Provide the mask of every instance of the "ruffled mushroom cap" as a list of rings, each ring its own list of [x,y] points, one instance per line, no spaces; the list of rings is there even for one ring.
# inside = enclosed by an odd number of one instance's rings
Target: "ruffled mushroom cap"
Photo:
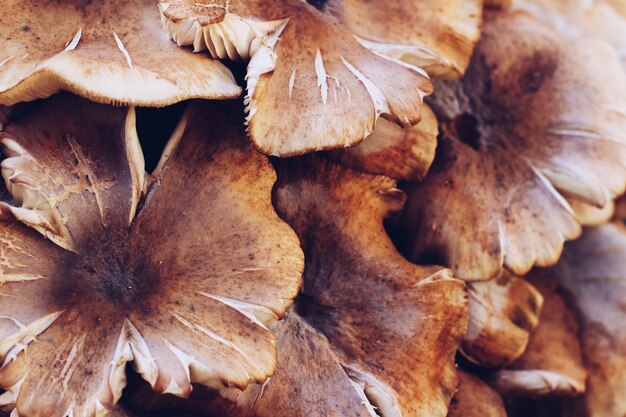
[[[92,417],[115,405],[125,385],[125,365],[130,362],[155,391],[182,396],[190,394],[192,382],[218,388],[226,386],[246,387],[250,382],[263,382],[276,370],[274,338],[264,325],[281,317],[298,290],[304,259],[294,232],[278,218],[271,205],[271,190],[276,177],[271,165],[248,144],[240,120],[233,120],[209,104],[192,104],[169,142],[159,166],[151,178],[144,178],[143,158],[135,129],[134,111],[95,104],[69,96],[61,96],[33,105],[32,112],[7,125],[0,142],[7,157],[2,163],[3,175],[19,207],[0,204],[0,361],[0,384],[20,415],[58,417],[68,415]],[[144,182],[149,184],[145,198],[141,198]]]
[[[557,28],[572,39],[589,38],[605,41],[613,45],[622,61],[622,65],[626,70],[626,12],[626,2],[619,0],[610,1],[602,0],[515,0],[512,7],[517,10],[522,10],[542,20],[548,24]],[[622,11],[621,15],[618,10]]]
[[[530,280],[543,296],[544,302],[539,319],[539,324],[531,335],[527,348],[522,356],[516,361],[505,369],[494,372],[486,378],[490,384],[504,396],[526,396],[533,397],[543,395],[579,395],[584,392],[587,373],[582,361],[580,345],[577,338],[577,327],[574,318],[557,291],[556,284],[547,274],[538,274]]]
[[[314,2],[310,4],[303,0],[246,1],[238,0],[160,0],[166,26],[172,38],[180,45],[192,45],[196,51],[208,49],[215,58],[250,59],[247,72],[248,133],[260,150],[268,154],[286,156],[318,150],[341,148],[356,144],[372,133],[376,121],[381,114],[403,126],[416,124],[420,120],[422,97],[432,91],[432,85],[423,71],[413,66],[386,58],[365,48],[340,19],[342,3]]]
[[[486,23],[482,38],[465,77],[459,82],[440,82],[431,103],[442,124],[442,133],[434,164],[424,182],[407,188],[408,201],[401,225],[403,238],[400,243],[410,259],[440,263],[453,268],[455,276],[469,280],[485,280],[498,275],[504,265],[517,275],[524,275],[533,265],[550,266],[558,260],[565,240],[577,237],[581,229],[563,195],[601,207],[625,190],[626,181],[626,78],[612,49],[605,44],[589,41],[569,42],[559,33],[521,13],[496,13]]]
[[[384,175],[400,181],[419,182],[425,177],[434,159],[438,133],[438,121],[429,106],[425,105],[423,109],[423,119],[415,126],[404,128],[383,119],[379,120],[372,135],[366,138],[361,144],[346,149],[331,151],[326,154],[329,159],[356,170],[367,173]]]
[[[588,204],[584,203],[579,200],[572,199],[568,199],[568,203],[571,207],[574,213],[576,219],[582,226],[595,226],[603,224],[609,221],[615,214],[615,202],[612,200],[608,202],[605,206],[601,208]]]
[[[543,299],[540,293],[528,282],[507,272],[500,277],[490,281],[472,283],[468,284],[469,292],[469,320],[468,329],[461,346],[461,353],[472,362],[485,367],[498,367],[511,363],[523,354],[527,346],[530,334],[537,325]]]
[[[3,29],[0,45],[0,104],[10,104],[47,97],[61,89],[66,90],[98,102],[122,104],[139,104],[149,106],[162,106],[190,98],[235,98],[241,91],[229,70],[220,63],[178,48],[169,39],[161,24],[159,10],[155,1],[145,0],[72,1],[4,0],[0,3],[0,25]]]
[[[572,307],[580,328],[579,333],[581,340],[584,360],[589,372],[585,401],[588,415],[592,417],[623,417],[626,413],[626,399],[624,395],[626,384],[626,312],[623,305],[626,298],[626,226],[618,224],[608,224],[595,228],[588,229],[580,240],[570,243],[566,249],[562,260],[557,266],[554,274],[566,295],[566,299]]]
[[[458,371],[459,383],[458,389],[451,403],[447,417],[507,417],[506,411],[501,396],[477,377],[462,371]]]
[[[211,398],[211,393],[194,392],[192,409],[219,416],[256,417],[298,416],[353,417],[445,416],[456,385],[455,353],[466,327],[467,303],[463,283],[450,277],[448,270],[437,267],[423,267],[410,264],[398,254],[383,227],[383,219],[390,211],[399,209],[404,197],[390,179],[362,174],[342,168],[317,157],[278,162],[279,180],[275,189],[274,199],[278,212],[299,234],[305,253],[305,269],[303,291],[284,320],[273,325],[272,330],[277,336],[278,366],[276,374],[263,386],[251,386],[243,392],[233,389],[220,391],[222,399]]]
[[[479,38],[482,19],[482,0],[449,0],[445,1],[435,0],[404,0],[392,2],[381,1],[344,0],[339,2],[343,17],[353,32],[357,34],[361,43],[373,51],[408,63],[424,69],[429,75],[440,78],[455,79],[462,76],[469,63],[472,52]]]

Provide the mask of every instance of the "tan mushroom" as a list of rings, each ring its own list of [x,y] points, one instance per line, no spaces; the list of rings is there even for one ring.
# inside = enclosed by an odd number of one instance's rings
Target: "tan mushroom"
[[[486,384],[478,378],[463,371],[459,371],[459,387],[453,399],[448,413],[448,417],[507,417],[502,398]]]
[[[344,0],[339,2],[342,15],[354,33],[361,38],[360,42],[373,51],[408,63],[424,69],[429,75],[439,78],[455,79],[462,76],[469,63],[472,52],[479,38],[482,15],[482,0],[476,0],[402,0],[391,3],[383,1]]]
[[[574,213],[576,219],[582,226],[595,226],[603,224],[610,220],[615,214],[615,202],[612,200],[607,203],[604,207],[599,208],[575,199],[567,199],[568,203],[571,207]]]
[[[159,10],[154,0],[114,0],[102,1],[80,0],[73,1],[3,0],[0,4],[0,25],[3,29],[0,39],[0,105],[43,98],[63,89],[99,102],[161,106],[191,98],[235,98],[241,93],[229,70],[220,63],[178,48],[169,39],[160,22]]]
[[[191,409],[219,416],[256,417],[296,416],[355,417],[445,416],[456,385],[455,353],[466,326],[467,305],[463,282],[450,277],[448,270],[438,267],[424,267],[411,264],[400,256],[383,229],[383,218],[402,204],[403,196],[391,180],[349,171],[317,157],[278,162],[279,179],[274,194],[276,207],[283,218],[294,227],[302,242],[306,258],[303,291],[285,319],[270,327],[277,336],[278,366],[276,374],[263,386],[251,386],[243,392],[236,390],[221,390],[221,399],[205,391],[193,394]],[[142,395],[133,395],[132,399],[141,402]]]
[[[468,284],[469,294],[469,320],[468,329],[461,346],[461,353],[472,362],[485,367],[498,367],[511,363],[523,354],[527,346],[530,334],[537,325],[540,311],[543,303],[543,297],[531,284],[521,278],[506,272],[500,277],[491,281],[472,283]]]
[[[585,398],[587,413],[590,417],[623,417],[626,413],[626,401],[624,394],[626,387],[626,311],[623,304],[626,299],[626,227],[622,224],[610,224],[588,229],[580,240],[569,244],[561,261],[557,266],[554,274],[576,316],[580,328],[579,332],[585,363],[588,369],[587,390]]]
[[[197,52],[207,48],[214,57],[250,60],[247,71],[247,94],[249,134],[261,151],[272,155],[287,156],[318,150],[341,148],[356,144],[372,133],[376,120],[381,115],[404,126],[416,124],[420,119],[422,97],[432,91],[432,85],[422,70],[409,64],[397,62],[369,50],[361,44],[340,17],[343,4],[333,2],[309,2],[302,0],[247,1],[235,0],[160,0],[164,20],[171,36],[179,45],[192,45]]]
[[[487,379],[496,390],[505,396],[526,396],[533,397],[543,395],[579,395],[584,392],[587,373],[582,361],[580,345],[577,338],[577,327],[573,316],[558,293],[554,279],[547,274],[536,273],[528,279],[541,292],[544,302],[538,325],[531,335],[528,345],[523,355],[505,369],[494,372]]]
[[[235,386],[243,389],[250,383],[265,381],[276,369],[274,338],[265,326],[281,316],[298,291],[304,261],[295,234],[276,214],[271,205],[271,192],[276,176],[268,160],[254,151],[247,142],[237,110],[200,103],[190,106],[167,146],[163,157],[153,176],[145,179],[133,110],[103,106],[65,95],[32,105],[31,112],[7,125],[0,142],[7,157],[2,163],[3,175],[19,206],[0,205],[0,361],[0,389],[6,389],[2,402],[15,404],[18,415],[56,417],[68,415],[92,417],[114,406],[125,385],[125,366],[130,363],[157,392],[188,396],[193,382],[213,387]],[[149,183],[145,197],[141,197],[144,182]]]
[[[430,108],[426,104],[423,108],[423,117],[418,125],[404,128],[384,119],[379,120],[372,135],[368,136],[361,144],[346,149],[331,151],[326,154],[328,158],[350,168],[367,173],[384,175],[400,181],[419,182],[425,177],[434,159],[437,144],[438,124],[436,117]]]
[[[535,266],[550,266],[558,260],[565,240],[577,237],[580,233],[580,227],[563,195],[601,207],[625,190],[626,182],[626,77],[613,51],[607,44],[590,41],[569,42],[563,35],[521,13],[499,12],[487,19],[481,40],[465,77],[460,82],[439,82],[431,103],[440,120],[442,133],[434,163],[424,182],[408,187],[408,203],[400,226],[404,236],[399,243],[411,260],[435,262],[451,267],[457,276],[469,280],[484,280],[497,276],[504,266],[521,276]]]

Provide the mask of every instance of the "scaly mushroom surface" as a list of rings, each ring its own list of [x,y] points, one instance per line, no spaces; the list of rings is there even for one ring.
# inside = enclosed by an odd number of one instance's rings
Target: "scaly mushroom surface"
[[[63,1],[53,0],[3,0],[0,4],[0,25],[2,32],[0,39],[0,103],[5,105],[47,97],[61,89],[83,96],[91,100],[106,103],[162,106],[190,98],[220,99],[238,97],[241,91],[229,70],[219,62],[176,47],[169,39],[160,21],[159,9],[155,0],[112,0],[102,1],[80,0]]]
[[[504,265],[517,275],[524,275],[533,265],[548,266],[558,262],[564,241],[580,235],[580,227],[563,195],[603,207],[613,198],[625,191],[626,179],[626,76],[609,44],[583,40],[571,44],[565,36],[522,13],[492,13],[485,23],[483,35],[464,78],[457,82],[438,82],[436,92],[430,101],[441,123],[442,134],[434,164],[423,183],[407,187],[408,201],[401,225],[400,245],[411,260],[435,262],[453,268],[457,277],[469,280],[485,280],[499,275]]]
[[[274,338],[265,325],[281,317],[299,289],[304,260],[295,233],[279,219],[271,204],[271,190],[277,176],[267,159],[256,152],[248,142],[236,109],[199,103],[191,104],[168,144],[156,171],[147,179],[143,172],[143,158],[135,129],[134,110],[100,105],[65,95],[33,104],[30,112],[8,123],[0,141],[5,158],[1,171],[18,206],[0,203],[0,373],[0,388],[7,390],[2,403],[15,405],[18,415],[57,417],[69,416],[92,417],[115,405],[125,385],[125,366],[130,363],[157,392],[188,396],[192,382],[213,387],[235,386],[243,389],[250,383],[263,383],[276,369]]]

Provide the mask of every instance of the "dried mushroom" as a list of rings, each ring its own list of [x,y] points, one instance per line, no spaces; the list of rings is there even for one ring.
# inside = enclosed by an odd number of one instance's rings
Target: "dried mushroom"
[[[318,158],[278,161],[279,178],[275,191],[275,204],[280,214],[298,233],[306,255],[303,291],[285,319],[270,327],[277,336],[278,366],[276,374],[262,386],[251,386],[242,392],[236,389],[222,390],[217,394],[199,390],[192,395],[191,404],[178,402],[177,406],[216,416],[323,416],[328,417],[361,416],[366,417],[445,416],[457,382],[454,355],[466,327],[467,313],[466,297],[463,282],[450,277],[448,270],[438,267],[424,267],[411,264],[400,256],[383,230],[383,217],[401,207],[404,198],[391,180],[350,171]]]
[[[0,25],[2,32],[0,39],[0,103],[5,105],[47,97],[61,89],[70,91],[98,102],[161,106],[191,98],[235,98],[241,91],[230,71],[219,62],[178,48],[169,39],[160,22],[158,7],[155,0],[114,0],[102,1],[80,0],[67,1],[49,0],[3,0],[0,4]]]
[[[453,400],[447,417],[507,417],[503,401],[501,397],[486,384],[478,378],[460,370],[459,373],[459,385],[458,390]]]
[[[522,356],[505,369],[494,372],[488,377],[489,382],[502,394],[508,396],[573,395],[581,395],[585,389],[585,381],[587,374],[582,361],[580,345],[577,338],[577,327],[574,318],[557,291],[556,282],[547,274],[536,273],[530,280],[541,293],[544,299],[543,307],[539,319],[539,324],[532,333],[527,347]]]
[[[543,297],[531,284],[521,278],[506,272],[500,277],[490,281],[472,283],[468,284],[469,296],[469,325],[461,346],[461,352],[470,361],[485,367],[498,367],[511,363],[523,354],[527,346],[530,334],[537,325],[540,312],[543,302]]]
[[[340,2],[309,2],[302,0],[249,1],[233,0],[159,0],[165,23],[171,37],[180,45],[193,45],[195,51],[208,49],[213,57],[249,60],[247,71],[247,88],[248,132],[259,149],[268,154],[286,156],[318,150],[341,148],[356,144],[373,132],[377,118],[382,115],[403,126],[412,125],[420,121],[422,97],[432,91],[432,85],[423,70],[370,51],[355,36],[342,17],[344,4]]]
[[[424,182],[407,187],[408,201],[401,225],[400,244],[411,260],[435,262],[451,267],[460,279],[483,280],[498,276],[504,266],[522,276],[534,266],[550,266],[558,261],[564,241],[580,235],[580,227],[563,195],[601,207],[625,190],[626,182],[626,75],[612,49],[606,44],[584,40],[572,44],[560,33],[521,13],[494,13],[485,23],[483,35],[464,78],[457,82],[437,82],[437,90],[430,102],[439,118],[442,132],[435,161]]]
[[[141,151],[135,129],[134,110],[103,106],[68,96],[61,96],[36,104],[28,114],[7,124],[0,143],[7,158],[2,163],[2,174],[18,206],[0,203],[0,344],[2,403],[14,405],[19,416],[95,416],[113,407],[120,397],[126,381],[125,366],[129,363],[156,391],[181,396],[189,395],[192,382],[217,388],[264,382],[276,368],[274,338],[265,325],[281,317],[299,289],[303,261],[296,234],[279,219],[271,205],[271,192],[276,176],[268,160],[254,151],[247,141],[236,109],[199,103],[190,105],[172,137],[155,172],[149,177],[144,176]]]

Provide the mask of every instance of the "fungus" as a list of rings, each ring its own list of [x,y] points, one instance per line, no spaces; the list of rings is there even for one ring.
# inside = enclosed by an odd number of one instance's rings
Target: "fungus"
[[[236,98],[241,92],[229,70],[221,63],[176,47],[169,39],[162,26],[156,2],[145,0],[134,1],[120,0],[97,1],[83,0],[68,1],[4,0],[0,4],[0,26],[4,29],[0,41],[0,103],[5,105],[47,97],[61,89],[67,90],[95,101],[107,103],[162,106],[190,98]]]
[[[271,189],[276,177],[268,160],[254,151],[233,108],[198,103],[190,105],[168,144],[159,165],[150,177],[144,177],[141,151],[135,130],[134,110],[104,106],[63,95],[34,105],[27,114],[8,123],[0,142],[7,158],[2,163],[2,173],[18,206],[0,203],[0,361],[0,388],[7,390],[2,401],[14,405],[19,416],[93,416],[115,406],[125,385],[125,365],[130,363],[157,392],[188,396],[192,382],[216,388],[227,386],[244,388],[250,383],[263,383],[276,369],[274,338],[265,326],[282,315],[298,291],[304,261],[295,233],[278,218],[271,205]]]
[[[485,367],[498,367],[511,363],[523,354],[527,346],[530,334],[537,325],[540,311],[543,303],[543,297],[531,284],[521,278],[506,272],[500,277],[490,281],[472,283],[468,284],[469,294],[469,320],[468,329],[460,349],[464,356],[472,362]]]
[[[434,159],[438,132],[438,122],[431,109],[426,104],[423,108],[423,117],[419,124],[406,128],[402,128],[393,123],[383,119],[379,120],[373,133],[369,136],[359,145],[346,149],[331,151],[326,154],[328,158],[345,166],[365,173],[385,175],[394,179],[402,181],[417,182],[422,180],[428,171]]]
[[[544,301],[538,325],[531,335],[527,348],[522,356],[504,369],[492,373],[486,378],[497,391],[506,396],[519,396],[534,397],[544,395],[566,395],[575,396],[584,393],[587,373],[582,361],[580,345],[577,338],[577,327],[573,316],[558,293],[555,280],[548,274],[535,273],[529,280],[542,294]]]
[[[197,390],[188,402],[177,406],[213,415],[245,417],[304,416],[314,411],[315,415],[331,417],[356,416],[368,417],[445,416],[456,385],[455,353],[466,326],[467,308],[463,282],[451,278],[447,269],[413,265],[402,258],[386,235],[382,224],[384,217],[402,206],[403,195],[389,178],[371,176],[344,169],[318,157],[277,162],[278,180],[274,195],[276,210],[298,233],[306,255],[303,292],[285,318],[270,327],[277,336],[278,367],[275,375],[262,386],[251,386],[244,391],[225,389],[220,391],[221,398],[210,392]]]
[[[626,296],[626,227],[622,224],[609,224],[586,230],[582,238],[568,245],[562,259],[555,269],[554,274],[565,295],[566,300],[573,310],[579,326],[579,332],[584,360],[588,370],[587,387],[585,401],[588,417],[623,417],[626,413],[626,400],[623,394],[626,383],[626,314],[624,307]]]
[[[302,0],[250,1],[226,0],[161,0],[160,4],[169,34],[180,45],[193,45],[195,51],[207,49],[215,58],[248,59],[247,88],[248,131],[255,144],[264,153],[281,156],[288,156],[318,150],[341,148],[356,144],[372,133],[376,120],[381,115],[403,126],[416,124],[420,120],[422,97],[432,91],[432,85],[423,70],[370,51],[355,37],[342,17],[344,4],[332,2],[309,2]]]
[[[507,417],[502,398],[486,384],[478,378],[463,371],[458,371],[459,386],[449,410],[448,417]]]
[[[464,78],[458,82],[437,82],[437,91],[430,102],[440,121],[442,133],[433,166],[423,183],[406,187],[408,202],[400,226],[400,245],[411,260],[435,262],[452,268],[457,277],[469,280],[485,280],[499,275],[503,266],[522,276],[534,266],[553,266],[561,254],[564,241],[578,236],[581,229],[563,195],[600,207],[624,191],[626,183],[626,75],[613,51],[607,44],[584,40],[572,44],[559,33],[521,13],[494,13],[485,22],[483,35]]]

